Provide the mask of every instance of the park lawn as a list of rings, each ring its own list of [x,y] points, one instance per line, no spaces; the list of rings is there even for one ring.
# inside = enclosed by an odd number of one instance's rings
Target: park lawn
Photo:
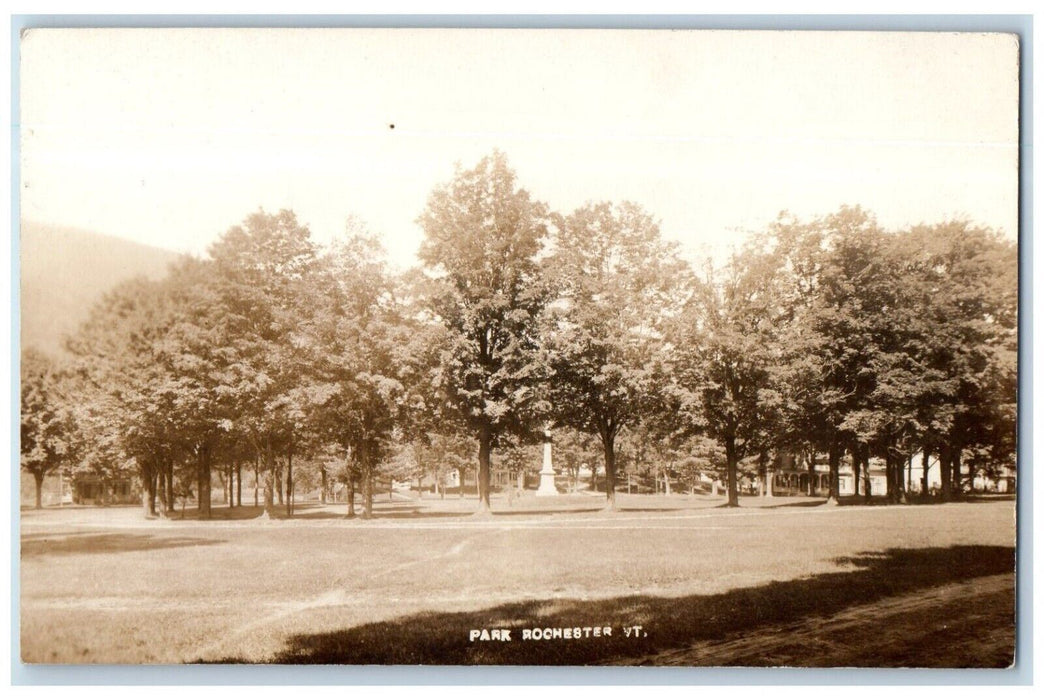
[[[976,577],[1010,573],[1014,541],[1013,501],[905,507],[801,507],[803,499],[749,499],[741,510],[719,509],[720,497],[621,496],[620,513],[602,514],[597,497],[572,496],[549,503],[532,498],[493,506],[501,513],[483,521],[467,517],[475,505],[455,499],[378,503],[376,521],[343,520],[344,506],[303,506],[294,520],[142,521],[136,509],[74,509],[23,515],[21,569],[21,657],[28,662],[158,663],[217,660],[302,662],[489,663],[618,663],[685,645],[702,638],[835,613],[847,607]],[[643,625],[650,635],[637,642],[620,637],[548,647],[535,644],[479,645],[466,640],[472,627],[532,625]]]

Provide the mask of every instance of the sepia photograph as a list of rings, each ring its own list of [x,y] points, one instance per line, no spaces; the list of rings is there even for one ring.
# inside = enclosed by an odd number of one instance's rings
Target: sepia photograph
[[[208,664],[1010,669],[1016,661],[1019,332],[1019,36],[974,32],[417,28],[108,28],[26,28],[17,40],[19,471],[16,658],[29,665]]]

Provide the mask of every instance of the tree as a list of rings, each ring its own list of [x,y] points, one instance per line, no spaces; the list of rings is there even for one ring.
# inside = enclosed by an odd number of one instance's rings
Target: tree
[[[697,434],[687,440],[685,455],[680,462],[680,468],[683,480],[690,484],[692,489],[703,488],[709,480],[712,493],[717,494],[717,484],[727,478],[725,454],[718,442],[704,435]]]
[[[542,461],[542,449],[540,445],[530,442],[523,442],[517,439],[505,440],[501,447],[498,462],[501,468],[506,470],[508,475],[507,495],[509,504],[513,502],[516,487],[520,490],[526,478],[526,473],[531,474],[539,471]]]
[[[810,472],[809,487],[811,496],[813,487],[811,478],[817,453],[832,453],[840,466],[836,425],[841,420],[836,411],[843,398],[842,393],[826,384],[823,364],[817,352],[827,340],[817,330],[814,317],[819,305],[826,251],[827,233],[822,219],[806,224],[783,212],[763,236],[766,245],[773,249],[780,274],[778,292],[783,314],[780,324],[779,361],[773,367],[773,381],[782,394],[777,439],[780,448],[800,458],[804,457]],[[836,500],[837,479],[830,479],[830,496]]]
[[[435,189],[418,221],[425,234],[419,255],[434,283],[428,302],[433,317],[446,328],[447,336],[439,364],[438,383],[448,410],[477,437],[480,513],[490,510],[490,459],[501,436],[530,434],[536,427],[542,406],[538,389],[546,373],[539,360],[538,324],[547,296],[538,261],[548,230],[548,207],[531,199],[529,193],[517,186],[516,177],[502,152],[493,152],[468,171],[458,167],[453,181]]]
[[[838,468],[844,451],[851,452],[857,485],[862,471],[864,496],[869,494],[869,459],[873,454],[886,460],[889,498],[903,500],[902,466],[920,448],[926,468],[931,453],[940,454],[945,495],[951,490],[951,473],[959,475],[961,455],[966,448],[990,442],[1013,445],[1014,424],[1004,417],[1013,415],[1015,364],[1016,269],[1014,247],[991,232],[953,221],[896,233],[882,232],[871,215],[857,207],[842,207],[838,212],[805,224],[783,216],[767,233],[784,274],[781,290],[786,322],[776,383],[783,393],[783,444],[798,454],[828,453],[831,475],[830,501],[836,502]]]
[[[584,467],[592,469],[592,474],[599,458],[599,446],[594,441],[594,437],[588,433],[569,428],[564,428],[554,432],[555,456],[555,463],[563,468],[570,479],[570,485],[571,491],[576,492],[579,486],[580,473]]]
[[[264,517],[270,517],[274,509],[274,488],[280,454],[291,469],[296,438],[312,395],[304,385],[309,375],[307,346],[298,329],[314,307],[314,297],[307,292],[315,271],[317,252],[307,227],[300,224],[292,211],[283,210],[274,215],[259,211],[246,218],[242,225],[232,227],[209,249],[215,272],[217,314],[201,327],[215,336],[209,341],[220,356],[220,366],[216,368],[220,399],[259,455],[264,482]],[[194,447],[200,459],[201,486],[209,489],[210,442],[201,442]],[[292,491],[292,472],[288,476]]]
[[[325,435],[334,440],[350,455],[363,489],[363,518],[372,517],[373,483],[380,467],[394,453],[405,434],[413,396],[412,388],[422,381],[423,369],[418,367],[414,357],[423,350],[423,338],[404,315],[396,297],[396,280],[388,273],[382,259],[383,252],[375,236],[358,233],[336,243],[320,277],[323,294],[316,297],[317,309],[310,342],[316,355],[315,367],[317,382],[314,393],[318,414],[326,427]]]
[[[67,390],[63,387],[62,374],[54,359],[35,348],[29,348],[23,354],[21,360],[20,431],[21,469],[33,475],[35,483],[35,508],[40,509],[42,505],[42,487],[45,476],[70,463],[73,456],[71,440],[73,427]]]
[[[885,237],[872,216],[858,207],[841,207],[839,211],[806,224],[783,217],[771,228],[769,238],[775,241],[777,257],[782,270],[785,328],[777,385],[783,395],[783,443],[798,452],[826,452],[830,470],[828,503],[837,504],[840,463],[846,449],[851,451],[855,470],[867,469],[874,428],[868,423],[870,402],[883,349],[890,343],[888,315],[895,309],[893,273]]]
[[[473,456],[469,447],[468,440],[465,436],[430,432],[425,432],[416,436],[412,442],[414,457],[423,475],[431,476],[440,499],[445,497],[444,484],[448,473],[457,472],[461,487],[459,493],[463,496],[464,473],[469,464],[473,464]]]
[[[77,472],[98,476],[104,484],[118,477],[133,464],[141,482],[143,507],[146,517],[157,516],[156,500],[159,495],[164,514],[173,510],[173,469],[185,425],[204,416],[203,407],[194,402],[187,411],[179,411],[178,403],[189,397],[175,366],[164,353],[176,320],[177,286],[187,281],[181,273],[194,263],[185,261],[174,267],[168,279],[158,283],[138,278],[116,286],[93,307],[89,316],[66,345],[72,357],[76,398],[78,460]],[[194,278],[185,287],[193,287]]]
[[[957,219],[930,226],[916,226],[896,238],[896,256],[902,262],[903,286],[909,300],[904,357],[934,382],[919,382],[933,391],[923,393],[913,405],[917,440],[927,465],[928,454],[937,453],[940,458],[943,499],[951,498],[961,487],[962,455],[967,451],[983,460],[1013,463],[1016,430],[1018,274],[1016,246],[994,232]]]
[[[782,314],[777,293],[779,278],[776,258],[771,253],[757,247],[753,245],[734,255],[720,271],[707,266],[703,277],[696,282],[694,293],[674,327],[672,338],[672,386],[677,415],[690,432],[701,432],[719,443],[725,452],[728,506],[738,506],[739,467],[741,460],[769,448],[779,417],[782,395],[772,379],[780,357],[779,333]]]
[[[683,299],[687,269],[677,256],[676,246],[661,240],[658,224],[640,207],[627,201],[617,206],[604,202],[578,208],[559,225],[552,257],[548,261],[549,276],[557,295],[546,325],[548,363],[553,370],[548,390],[556,422],[599,437],[605,466],[607,509],[615,509],[616,463],[616,441],[620,431],[653,409],[664,377],[656,358],[662,353],[664,324],[676,315]]]

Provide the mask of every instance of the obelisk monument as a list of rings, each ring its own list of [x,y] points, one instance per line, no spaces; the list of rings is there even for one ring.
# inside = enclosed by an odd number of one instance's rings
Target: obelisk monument
[[[551,442],[551,434],[549,428],[544,431],[545,438],[544,443],[542,470],[539,472],[540,478],[540,482],[536,494],[538,496],[557,496],[558,492],[555,486],[555,472],[552,465]]]

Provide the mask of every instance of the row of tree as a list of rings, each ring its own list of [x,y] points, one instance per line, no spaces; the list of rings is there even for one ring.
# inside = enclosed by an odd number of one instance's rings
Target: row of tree
[[[692,269],[649,214],[633,203],[591,203],[563,216],[521,189],[503,154],[496,152],[434,190],[418,221],[424,232],[419,268],[395,275],[385,264],[379,241],[354,219],[336,242],[321,249],[292,212],[255,213],[220,237],[204,259],[185,258],[162,281],[135,280],[118,286],[98,304],[58,359],[27,351],[22,360],[22,466],[38,478],[59,467],[109,478],[132,469],[141,479],[148,514],[172,510],[179,483],[191,473],[202,517],[209,517],[213,470],[241,479],[244,465],[263,486],[266,516],[282,494],[292,515],[295,463],[319,463],[325,494],[328,477],[343,480],[353,504],[356,487],[369,516],[375,479],[384,470],[432,472],[476,464],[480,510],[489,510],[493,454],[509,465],[549,427],[598,442],[609,508],[614,507],[621,435],[658,452],[656,459],[693,463],[724,476],[730,505],[738,505],[738,475],[785,452],[813,464],[816,454],[829,459],[831,501],[837,498],[839,468],[845,455],[866,480],[872,455],[886,462],[890,497],[903,499],[902,467],[916,452],[940,460],[944,495],[956,493],[963,473],[1014,466],[1017,374],[1017,252],[1012,242],[960,220],[885,232],[866,211],[848,207],[813,221],[799,221],[785,214],[719,264]]]

